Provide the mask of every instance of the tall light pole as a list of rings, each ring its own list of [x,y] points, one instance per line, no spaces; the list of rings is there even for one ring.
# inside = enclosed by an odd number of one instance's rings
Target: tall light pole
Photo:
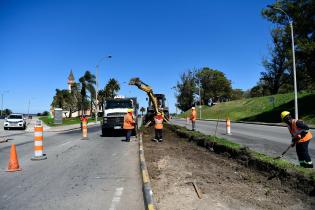
[[[292,50],[293,68],[294,86],[295,106],[295,119],[298,119],[298,108],[297,89],[296,72],[295,55],[295,49],[294,38],[293,25],[293,21],[287,13],[282,9],[271,5],[268,5],[266,6],[272,9],[278,10],[285,14],[286,17],[289,23],[291,31],[291,40]]]
[[[98,77],[99,69],[99,65],[102,61],[106,59],[109,59],[113,56],[109,55],[108,56],[102,57],[99,61],[96,66],[96,108],[95,117],[95,121],[97,124],[98,116],[99,109],[98,102],[98,98],[99,82]]]
[[[28,105],[28,115],[27,115],[29,119],[29,115],[30,105],[31,102],[29,98]]]
[[[27,116],[29,117],[30,111],[31,99],[34,100],[36,98],[31,97],[33,98],[29,98],[28,105],[28,112]]]
[[[3,114],[3,96],[4,94],[10,92],[7,90],[2,92],[1,93],[1,112],[0,116],[4,115]]]
[[[199,79],[199,103],[200,103],[199,105],[200,119],[202,118],[201,112],[202,114],[201,109],[202,109],[201,102],[201,79]]]

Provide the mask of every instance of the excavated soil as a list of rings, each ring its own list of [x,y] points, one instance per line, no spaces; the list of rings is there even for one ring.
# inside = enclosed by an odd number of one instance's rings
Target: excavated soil
[[[160,143],[151,141],[155,131],[151,128],[147,128],[144,132],[143,139],[145,157],[151,181],[152,188],[158,209],[163,210],[189,210],[196,209],[200,210],[213,209],[292,209],[315,209],[315,198],[308,196],[289,187],[282,185],[280,180],[276,178],[272,179],[268,179],[268,175],[246,167],[238,162],[223,155],[216,154],[196,145],[184,138],[181,138],[171,131],[167,129],[163,130],[164,142]],[[201,199],[198,197],[192,182],[195,182],[201,194]]]

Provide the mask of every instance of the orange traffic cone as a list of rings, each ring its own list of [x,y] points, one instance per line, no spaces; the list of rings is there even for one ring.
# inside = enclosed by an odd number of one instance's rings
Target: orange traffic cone
[[[16,150],[15,144],[12,144],[11,146],[10,159],[8,165],[8,170],[5,171],[10,172],[20,171],[22,169],[20,169],[17,155]]]

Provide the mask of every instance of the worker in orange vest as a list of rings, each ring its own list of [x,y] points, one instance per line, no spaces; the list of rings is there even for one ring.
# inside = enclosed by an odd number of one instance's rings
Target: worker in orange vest
[[[154,116],[155,130],[155,136],[154,141],[158,142],[162,142],[163,140],[163,136],[162,138],[163,132],[163,117],[162,113],[158,113]]]
[[[192,106],[191,111],[190,119],[192,123],[192,129],[194,132],[195,128],[195,124],[197,116],[196,111],[194,106],[193,108]]]
[[[81,121],[81,131],[82,129],[82,123],[85,122],[86,122],[86,125],[88,123],[88,119],[85,114],[83,114],[80,119]]]
[[[293,148],[296,144],[296,152],[299,160],[300,166],[304,167],[305,168],[313,168],[313,164],[311,159],[309,155],[308,148],[309,143],[312,138],[312,134],[309,130],[309,127],[301,120],[293,119],[288,111],[284,111],[280,114],[282,119],[288,126],[289,132],[291,133],[292,139],[291,145]]]
[[[132,109],[128,109],[128,111],[124,116],[123,129],[124,129],[126,134],[126,138],[125,140],[126,142],[130,142],[130,138],[133,130],[134,128],[135,122],[133,116],[133,112],[132,114],[133,110]]]

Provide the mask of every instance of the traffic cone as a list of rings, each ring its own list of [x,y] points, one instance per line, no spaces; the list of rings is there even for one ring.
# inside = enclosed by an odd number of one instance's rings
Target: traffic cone
[[[18,158],[17,156],[15,144],[12,144],[11,146],[10,159],[8,165],[8,170],[5,171],[10,172],[20,171],[22,169],[19,166]]]
[[[88,138],[88,132],[87,123],[88,122],[84,121],[82,123],[82,140],[87,140]]]
[[[228,116],[226,119],[226,133],[227,135],[231,135],[231,124],[230,119]]]

